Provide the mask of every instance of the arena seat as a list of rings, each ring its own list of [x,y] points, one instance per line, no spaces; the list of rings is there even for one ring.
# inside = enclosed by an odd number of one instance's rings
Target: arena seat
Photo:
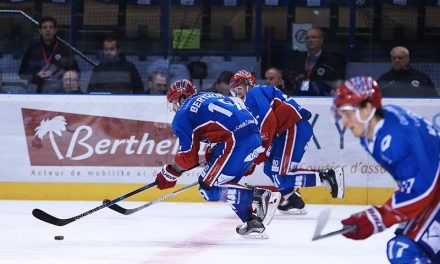
[[[244,0],[236,1],[236,5],[228,5],[227,2],[229,1],[217,0],[213,0],[212,3],[210,21],[210,36],[211,40],[224,40],[228,41],[233,40],[244,40],[246,35],[245,36],[246,14],[246,8]]]
[[[262,27],[261,31],[265,32],[268,27],[273,33],[274,40],[286,40],[287,36],[287,27],[288,9],[289,1],[286,0],[282,1],[264,1],[266,2],[262,7]],[[255,20],[253,20],[253,30],[255,30]],[[255,5],[254,7],[253,17],[255,17]]]
[[[126,21],[125,30],[127,38],[137,38],[160,39],[161,35],[161,7],[160,3],[156,3],[152,1],[147,5],[136,4],[137,1],[128,1],[126,9]]]
[[[294,18],[294,23],[311,23],[313,27],[326,28],[330,28],[330,1],[326,0],[318,1],[296,0],[293,2],[295,3]]]

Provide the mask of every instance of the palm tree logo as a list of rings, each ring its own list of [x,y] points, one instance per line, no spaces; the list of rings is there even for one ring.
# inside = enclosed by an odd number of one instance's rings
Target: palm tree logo
[[[49,138],[52,146],[59,160],[65,159],[61,153],[55,141],[54,137],[54,133],[58,135],[58,136],[62,136],[62,131],[66,131],[66,127],[67,123],[64,117],[62,116],[57,116],[51,119],[45,119],[41,121],[40,126],[36,127],[35,130],[36,131],[35,136],[41,139],[47,134],[49,134]]]

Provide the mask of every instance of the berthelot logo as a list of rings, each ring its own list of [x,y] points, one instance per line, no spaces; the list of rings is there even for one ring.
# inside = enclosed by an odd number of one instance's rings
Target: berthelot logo
[[[31,165],[38,166],[159,166],[171,162],[178,149],[178,142],[172,132],[170,124],[166,123],[87,115],[22,108],[22,113],[28,151]]]

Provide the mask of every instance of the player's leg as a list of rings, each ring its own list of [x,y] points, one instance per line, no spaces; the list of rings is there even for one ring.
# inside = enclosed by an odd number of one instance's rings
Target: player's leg
[[[290,164],[287,166],[282,164],[281,167],[280,175],[285,175],[294,178],[295,188],[302,187],[327,186],[333,198],[342,198],[344,195],[344,176],[342,168],[327,169],[315,171],[297,168],[301,162],[313,133],[311,125],[305,121],[301,121],[294,127],[286,131],[285,139],[284,140],[285,144],[281,159],[287,161],[290,159]],[[287,150],[293,146],[290,154]]]
[[[280,200],[281,195],[277,192],[271,192],[270,190],[259,188],[253,188],[242,186],[233,182],[215,186],[207,190],[199,187],[199,191],[203,198],[208,201],[220,201],[228,203],[233,210],[242,221],[243,223],[236,227],[236,232],[244,237],[267,238],[268,236],[263,233],[267,225],[270,224]]]
[[[307,185],[314,186],[315,177],[316,177],[314,172],[307,171],[303,174],[297,176],[295,175],[289,175],[290,168],[293,164],[292,159],[299,155],[294,153],[294,147],[298,139],[302,139],[297,134],[297,126],[291,128],[284,133],[274,138],[273,142],[271,155],[264,165],[264,172],[269,177],[280,192],[284,200],[277,209],[283,212],[288,212],[294,214],[307,214],[304,208],[305,204],[297,188],[307,186]],[[305,179],[311,177],[310,181]],[[295,168],[298,166],[295,163]]]
[[[230,147],[220,144],[217,146],[213,156],[201,176],[204,180],[207,177],[215,177],[214,187],[207,189],[200,188],[201,195],[208,201],[220,201],[227,202],[243,222],[243,224],[238,226],[236,230],[241,235],[246,236],[254,234],[262,234],[257,236],[257,238],[264,238],[268,236],[263,234],[265,228],[264,223],[266,218],[270,215],[268,207],[277,195],[268,190],[262,191],[257,191],[252,188],[242,186],[237,184],[240,180],[247,169],[253,163],[253,158],[249,157],[256,157],[258,153],[254,152],[260,147],[260,138],[257,133],[256,135],[252,135],[241,141],[234,144]],[[275,201],[277,206],[279,202],[279,197]],[[217,170],[214,168],[222,168]]]
[[[266,227],[265,226],[269,225],[275,213],[276,209],[281,197],[280,193],[261,188],[254,188],[253,193],[250,219],[237,227],[236,230],[239,235],[249,238],[269,238],[265,233],[263,233]]]

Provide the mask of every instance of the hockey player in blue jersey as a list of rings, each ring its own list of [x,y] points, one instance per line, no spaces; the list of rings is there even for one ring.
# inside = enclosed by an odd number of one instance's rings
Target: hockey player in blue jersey
[[[352,131],[354,136],[360,138],[360,143],[364,148],[382,167],[386,169],[396,182],[399,187],[383,206],[372,206],[366,210],[350,216],[342,221],[343,225],[357,226],[355,230],[344,234],[345,237],[357,240],[364,239],[395,224],[399,224],[394,237],[388,242],[386,251],[389,261],[394,264],[413,263],[440,263],[440,133],[425,119],[413,113],[398,106],[392,105],[382,106],[381,101],[382,96],[380,86],[370,77],[355,77],[345,82],[338,88],[333,107],[337,117],[341,119],[344,126]]]
[[[256,81],[249,71],[241,70],[234,75],[230,82],[231,92],[244,101],[247,108],[257,120],[262,139],[264,151],[256,159],[251,167],[264,162],[264,172],[272,181],[283,196],[285,201],[277,207],[282,212],[304,214],[304,203],[295,189],[301,187],[312,187],[324,185],[328,187],[333,198],[344,198],[344,180],[342,168],[328,169],[317,171],[302,169],[298,167],[305,152],[306,146],[313,134],[312,127],[307,120],[311,117],[311,113],[297,104],[294,99],[285,95],[276,87],[269,85],[255,85]]]
[[[263,232],[273,216],[281,198],[279,193],[260,188],[253,188],[237,184],[247,169],[261,150],[261,141],[256,121],[250,113],[230,98],[214,93],[197,93],[194,85],[189,80],[178,80],[172,84],[167,93],[168,102],[176,113],[172,123],[173,132],[179,140],[180,148],[174,159],[174,163],[163,167],[156,177],[160,190],[174,187],[177,179],[183,172],[192,168],[199,163],[199,151],[201,142],[216,146],[209,150],[210,157],[199,179],[200,186],[199,190],[204,199],[211,201],[220,201],[227,202],[244,223],[236,227],[237,234],[247,237],[267,238],[267,235]]]

